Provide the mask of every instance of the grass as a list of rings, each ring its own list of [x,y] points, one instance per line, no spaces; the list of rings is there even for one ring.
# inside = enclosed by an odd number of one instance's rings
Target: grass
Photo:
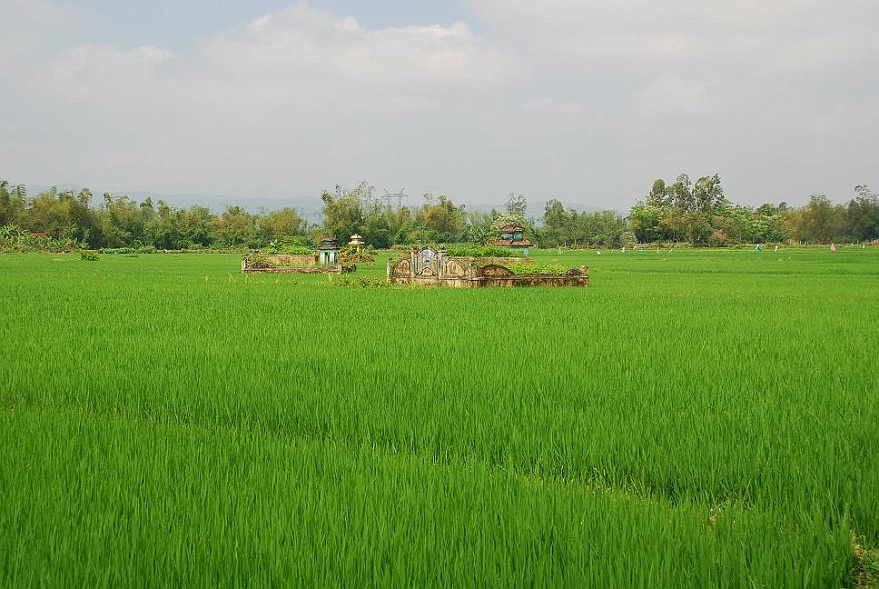
[[[0,256],[1,340],[0,445],[6,459],[0,469],[4,508],[0,514],[0,578],[5,586],[109,586],[243,584],[442,586],[855,586],[870,574],[869,556],[879,543],[879,397],[873,368],[879,321],[879,251],[843,248],[833,254],[823,250],[746,251],[537,252],[538,264],[590,267],[589,289],[332,288],[338,276],[240,275],[238,257],[221,255],[103,256],[93,263],[72,255]],[[357,277],[383,278],[384,257],[374,266],[358,267]]]

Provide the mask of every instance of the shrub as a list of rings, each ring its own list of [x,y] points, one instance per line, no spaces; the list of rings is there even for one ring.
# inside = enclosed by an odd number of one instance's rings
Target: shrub
[[[248,267],[252,268],[261,269],[274,268],[278,266],[276,263],[265,256],[261,255],[255,255],[247,257],[247,263]]]
[[[448,255],[456,257],[507,257],[511,256],[511,251],[507,248],[495,246],[479,246],[472,244],[457,244],[448,246],[447,251]]]
[[[527,265],[519,264],[512,264],[510,265],[505,265],[515,274],[519,274],[523,275],[528,274],[567,274],[571,269],[558,264],[531,264]]]

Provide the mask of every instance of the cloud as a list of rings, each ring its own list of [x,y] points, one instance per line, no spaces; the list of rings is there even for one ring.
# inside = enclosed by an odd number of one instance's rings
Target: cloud
[[[357,85],[360,91],[414,94],[442,92],[444,88],[481,87],[493,85],[511,74],[511,65],[505,57],[472,32],[466,24],[456,23],[449,27],[434,25],[365,31],[352,17],[337,18],[332,13],[313,9],[302,3],[252,21],[209,40],[202,48],[202,56],[210,67],[218,72],[233,71],[244,77],[264,79],[264,74],[271,74],[289,90],[297,91],[307,84],[320,84],[335,90]]]
[[[467,4],[483,19],[486,35],[530,63],[534,78],[532,85],[553,89],[544,95],[552,101],[580,103],[586,111],[602,113],[598,124],[585,136],[603,146],[593,153],[606,163],[605,170],[623,179],[617,187],[638,178],[629,188],[636,197],[637,186],[649,186],[649,178],[686,171],[693,175],[718,171],[740,189],[727,192],[745,203],[782,196],[791,203],[838,168],[852,175],[875,176],[867,162],[879,158],[879,150],[865,139],[878,131],[876,108],[867,107],[870,100],[879,101],[879,4],[871,0],[822,1],[745,0],[734,3],[715,3],[693,0],[602,2],[595,0],[473,0]],[[845,195],[845,183],[837,191]]]
[[[16,126],[22,130],[50,124],[56,134],[77,138],[78,149],[63,156],[45,143],[6,154],[23,169],[64,181],[67,176],[81,181],[175,190],[275,192],[297,185],[318,194],[321,187],[351,178],[355,181],[380,168],[399,168],[410,146],[448,132],[449,125],[442,112],[454,112],[460,98],[501,91],[515,75],[515,65],[464,24],[365,30],[354,20],[297,3],[204,39],[190,52],[181,55],[152,45],[128,48],[84,43],[66,48],[47,58],[35,56],[28,74],[19,76],[31,97],[17,104]],[[53,170],[38,171],[35,154],[41,152],[40,162],[54,159]],[[428,167],[431,156],[406,164],[411,169]],[[400,162],[387,164],[388,152]]]
[[[428,191],[471,202],[502,202],[511,189],[533,198],[547,197],[625,209],[646,192],[654,178],[721,173],[731,199],[746,203],[803,198],[818,187],[832,194],[833,182],[879,184],[873,164],[879,157],[871,139],[879,128],[875,106],[879,99],[878,3],[868,0],[782,2],[750,0],[722,5],[693,0],[610,2],[559,0],[465,0],[481,21],[371,29],[352,17],[298,3],[182,44],[174,52],[156,42],[126,46],[103,43],[90,31],[87,18],[44,1],[0,0],[18,39],[14,60],[0,53],[0,68],[12,82],[0,99],[0,158],[12,180],[40,183],[80,182],[97,189],[213,192],[232,195],[319,195],[321,189],[368,179],[380,188],[406,185],[413,195]]]
[[[637,110],[645,117],[660,117],[664,116],[688,119],[710,116],[722,116],[725,110],[722,90],[717,84],[706,81],[697,81],[687,80],[677,74],[671,74],[662,76],[646,87],[638,96],[635,101]]]
[[[88,84],[121,77],[137,77],[149,72],[157,74],[160,65],[176,58],[175,53],[147,45],[125,50],[110,46],[101,46],[88,44],[76,46],[64,51],[52,61],[52,81],[63,83],[81,83]]]
[[[0,34],[0,72],[5,71],[9,73],[21,71],[25,57],[50,53],[69,42],[84,26],[84,20],[75,11],[43,0],[0,0],[0,15],[2,15],[2,34]]]
[[[831,4],[821,0],[801,0],[795,3],[778,0],[743,0],[739,2],[718,4],[696,0],[675,0],[659,3],[648,0],[632,0],[623,3],[592,0],[547,0],[537,3],[526,0],[470,0],[469,5],[486,20],[493,34],[510,39],[518,39],[533,51],[560,51],[570,54],[598,56],[621,56],[656,59],[697,57],[747,53],[759,55],[771,48],[800,47],[804,40],[831,36],[844,51],[839,57],[854,56],[858,48],[874,46],[875,24],[879,18],[879,7],[871,0],[843,0]]]

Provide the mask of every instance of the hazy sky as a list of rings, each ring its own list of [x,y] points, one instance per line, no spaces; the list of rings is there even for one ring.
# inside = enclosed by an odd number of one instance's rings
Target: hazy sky
[[[0,0],[0,177],[17,184],[82,184],[96,191],[218,194],[245,205],[250,197],[318,197],[323,189],[368,180],[380,193],[405,186],[411,204],[419,204],[426,190],[461,203],[503,203],[512,190],[534,201],[555,197],[569,204],[626,210],[648,191],[654,179],[721,174],[727,197],[740,204],[804,203],[810,194],[822,192],[838,203],[853,197],[855,183],[879,188],[879,2],[875,0],[664,0],[362,0],[254,0]]]

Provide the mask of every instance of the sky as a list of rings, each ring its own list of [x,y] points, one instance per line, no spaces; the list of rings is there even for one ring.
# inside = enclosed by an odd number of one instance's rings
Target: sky
[[[803,205],[813,193],[846,203],[859,183],[879,190],[879,3],[875,0],[740,0],[734,3],[699,0],[309,0],[0,0],[0,177],[14,184],[87,186],[95,192],[217,195],[242,206],[261,198],[318,200],[322,190],[368,182],[381,194],[405,189],[410,205],[419,206],[426,191],[467,205],[502,205],[512,191],[533,202],[554,198],[578,209],[590,207],[626,211],[646,195],[655,179],[719,174],[728,199],[752,207],[767,202]]]

